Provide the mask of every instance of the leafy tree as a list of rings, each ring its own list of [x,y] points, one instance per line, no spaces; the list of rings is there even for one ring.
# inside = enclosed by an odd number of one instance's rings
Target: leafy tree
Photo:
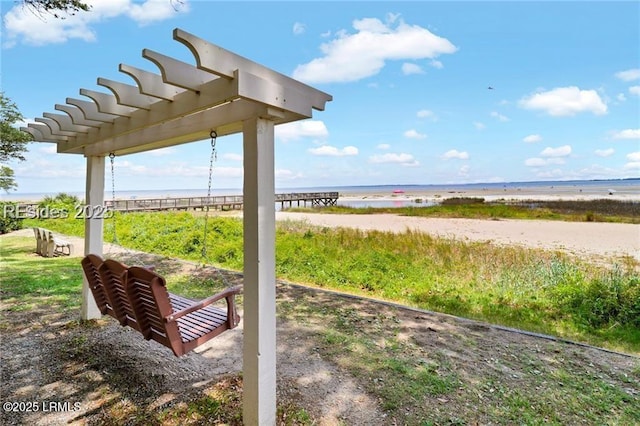
[[[31,135],[21,131],[13,126],[14,124],[24,120],[24,118],[18,109],[15,103],[9,98],[4,95],[4,92],[0,92],[0,162],[7,162],[13,159],[24,161],[23,153],[27,151],[26,143],[32,140]]]
[[[0,163],[5,163],[13,159],[21,161],[25,160],[24,154],[27,150],[26,143],[32,140],[31,135],[21,131],[14,127],[14,124],[24,120],[24,118],[14,103],[0,91]],[[17,187],[14,178],[13,170],[6,166],[1,166],[0,171],[0,190],[8,191]]]
[[[78,0],[21,0],[24,5],[39,13],[50,13],[56,18],[61,19],[65,19],[63,12],[69,15],[74,15],[78,12],[83,11],[89,11],[92,7],[85,2]],[[182,0],[169,0],[172,5],[176,8],[176,4],[182,4]]]
[[[35,11],[40,13],[44,12],[52,14],[56,18],[61,19],[65,19],[64,15],[60,14],[60,12],[64,12],[69,15],[73,15],[80,11],[90,11],[91,6],[79,0],[22,0],[23,4]]]
[[[14,179],[14,173],[12,169],[6,166],[0,166],[0,189],[1,189],[8,193],[10,190],[14,190],[18,187]]]

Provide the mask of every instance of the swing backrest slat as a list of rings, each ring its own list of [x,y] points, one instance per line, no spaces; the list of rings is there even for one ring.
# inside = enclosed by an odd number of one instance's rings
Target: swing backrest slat
[[[144,268],[134,266],[129,268],[127,283],[127,293],[139,322],[143,336],[147,339],[152,339],[170,348],[181,346],[180,334],[176,323],[166,323],[165,318],[173,313],[173,308],[170,301],[164,278],[153,272]],[[183,353],[175,353],[179,356]]]
[[[126,284],[128,267],[121,263],[112,259],[106,259],[100,266],[98,270],[102,281],[106,296],[109,301],[114,313],[114,317],[124,326],[129,326],[140,332],[140,328],[136,319],[134,311],[127,295],[125,286]]]
[[[90,289],[98,308],[103,315],[110,315],[115,317],[113,310],[107,298],[102,280],[100,276],[99,269],[100,265],[104,262],[103,258],[94,254],[88,254],[82,259],[81,264]]]

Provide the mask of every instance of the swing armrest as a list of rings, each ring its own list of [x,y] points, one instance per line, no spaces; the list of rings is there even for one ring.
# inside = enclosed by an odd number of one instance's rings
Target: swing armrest
[[[224,298],[228,298],[227,299],[228,306],[233,304],[232,298],[241,291],[241,286],[236,286],[227,289],[215,295],[214,295],[195,303],[188,307],[173,313],[165,317],[165,322],[172,322],[191,313],[204,308],[209,305]]]

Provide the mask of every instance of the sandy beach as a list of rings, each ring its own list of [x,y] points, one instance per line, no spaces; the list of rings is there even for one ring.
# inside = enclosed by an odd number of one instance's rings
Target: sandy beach
[[[561,251],[580,256],[599,257],[611,257],[630,256],[640,261],[640,225],[612,223],[548,221],[540,220],[489,220],[438,218],[410,217],[388,214],[360,215],[299,213],[291,212],[276,212],[276,220],[288,220],[303,221],[313,225],[331,227],[347,227],[365,230],[378,230],[394,232],[402,232],[409,230],[424,232],[435,236],[465,241],[486,241],[497,244],[510,245]]]
[[[486,201],[508,200],[536,200],[540,201],[555,200],[571,200],[575,201],[603,199],[640,202],[640,187],[633,184],[616,184],[614,190],[608,182],[603,182],[596,184],[582,185],[578,184],[529,186],[514,184],[505,184],[500,187],[491,187],[456,185],[434,189],[427,189],[423,187],[412,188],[408,187],[394,191],[392,188],[385,192],[377,188],[369,190],[364,187],[360,190],[341,192],[339,201],[343,202],[368,200],[385,201],[411,201],[419,199],[425,202],[438,202],[444,199],[465,197],[482,198]]]

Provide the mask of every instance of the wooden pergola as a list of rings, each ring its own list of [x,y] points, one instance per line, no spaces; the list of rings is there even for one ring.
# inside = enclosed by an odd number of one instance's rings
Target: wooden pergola
[[[172,38],[187,46],[195,58],[195,66],[144,48],[141,56],[157,65],[160,75],[121,63],[118,70],[134,78],[135,86],[98,77],[97,84],[110,90],[113,94],[81,89],[79,93],[88,99],[67,98],[65,104],[56,104],[55,109],[63,113],[47,113],[21,129],[33,135],[35,141],[57,143],[57,153],[83,154],[87,160],[86,187],[86,203],[91,206],[104,205],[105,157],[111,153],[122,155],[207,139],[213,130],[220,136],[242,132],[244,161],[244,275],[243,418],[246,425],[275,425],[276,407],[275,211],[274,154],[274,125],[310,118],[314,110],[324,110],[325,103],[332,100],[332,96],[176,28]],[[101,217],[85,218],[85,254],[103,254],[103,221]],[[82,291],[82,319],[93,319],[101,316],[85,280]]]

